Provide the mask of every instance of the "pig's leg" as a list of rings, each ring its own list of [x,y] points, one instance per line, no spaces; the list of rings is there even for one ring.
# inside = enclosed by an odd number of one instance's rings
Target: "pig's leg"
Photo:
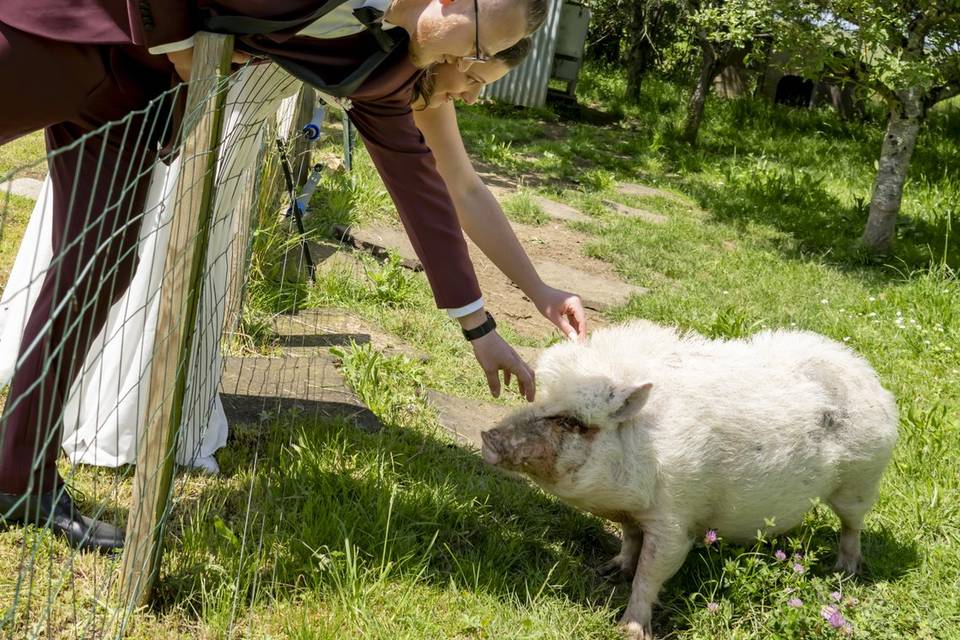
[[[619,573],[631,580],[635,574],[642,543],[642,530],[637,526],[631,523],[622,523],[622,542],[620,552],[610,560],[600,566],[599,573],[603,576],[612,576]]]
[[[854,488],[843,487],[828,499],[828,503],[841,520],[841,531],[837,559],[835,568],[849,574],[856,574],[860,571],[862,559],[861,555],[860,536],[864,517],[873,504],[875,497],[875,491],[859,491]]]
[[[686,533],[684,528],[675,524],[644,529],[642,548],[627,608],[620,621],[625,628],[626,637],[630,640],[653,640],[651,623],[652,607],[664,582],[679,570],[693,545],[693,540]]]

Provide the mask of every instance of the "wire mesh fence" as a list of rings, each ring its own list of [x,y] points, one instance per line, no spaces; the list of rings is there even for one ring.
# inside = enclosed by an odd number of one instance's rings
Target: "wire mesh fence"
[[[0,233],[6,244],[18,238],[17,225],[29,217],[0,299],[0,373],[8,383],[1,432],[4,448],[1,491],[20,496],[1,516],[0,559],[6,566],[0,577],[1,634],[8,637],[119,637],[140,617],[164,607],[194,607],[181,596],[216,586],[228,629],[233,629],[238,605],[294,578],[278,574],[277,555],[290,552],[276,543],[284,510],[267,516],[249,508],[255,493],[281,505],[296,491],[291,483],[265,481],[259,466],[277,464],[277,448],[294,441],[265,434],[284,428],[286,417],[344,419],[373,428],[378,421],[346,387],[330,356],[315,347],[350,342],[350,320],[322,310],[291,315],[306,304],[315,258],[328,257],[336,248],[307,241],[302,219],[323,166],[312,164],[311,144],[322,132],[325,110],[313,92],[274,65],[252,64],[229,73],[232,44],[227,37],[207,36],[198,43],[191,83],[164,92],[143,110],[72,139],[52,140],[48,158],[0,177]],[[93,552],[95,534],[69,544],[44,526],[50,510],[45,498],[126,531],[123,552]],[[248,472],[217,483],[218,461],[211,455],[225,444],[229,428],[236,455],[251,463]],[[209,534],[208,521],[237,553],[225,566],[201,554],[190,539]],[[14,186],[23,176],[44,173],[43,161],[50,170],[32,208]],[[244,513],[240,530],[225,524],[221,513]],[[234,462],[228,451],[219,464]],[[160,573],[168,578],[152,588]]]

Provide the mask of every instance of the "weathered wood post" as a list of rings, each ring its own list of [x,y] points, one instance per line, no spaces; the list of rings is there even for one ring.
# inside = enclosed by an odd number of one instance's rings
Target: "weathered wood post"
[[[144,429],[139,435],[136,470],[122,562],[121,591],[128,611],[147,602],[159,570],[165,524],[169,509],[176,448],[182,413],[187,374],[208,240],[217,165],[217,148],[220,141],[226,95],[227,78],[233,49],[233,36],[201,33],[197,35],[179,154],[182,166],[177,182],[171,234],[166,256],[153,361],[150,369],[147,413]]]

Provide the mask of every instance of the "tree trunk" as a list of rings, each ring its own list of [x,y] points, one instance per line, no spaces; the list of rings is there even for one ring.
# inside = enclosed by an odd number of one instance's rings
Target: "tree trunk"
[[[682,135],[682,139],[691,145],[695,144],[704,112],[705,102],[713,81],[718,73],[718,59],[713,47],[710,43],[704,43],[701,48],[703,53],[698,79],[688,103],[687,114]]]
[[[892,107],[882,145],[879,165],[874,184],[868,220],[860,242],[874,254],[887,254],[891,248],[898,215],[901,205],[903,190],[912,156],[924,114],[921,92],[917,88],[898,93],[899,103]]]
[[[626,62],[627,72],[626,100],[636,104],[640,98],[642,81],[651,66],[654,55],[653,46],[647,33],[648,24],[647,19],[647,10],[648,0],[633,0],[629,31],[631,38]]]

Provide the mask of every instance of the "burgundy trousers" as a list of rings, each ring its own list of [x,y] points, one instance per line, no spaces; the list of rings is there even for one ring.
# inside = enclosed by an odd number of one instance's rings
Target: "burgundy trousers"
[[[39,297],[28,318],[0,427],[0,492],[17,494],[50,492],[61,484],[55,464],[59,453],[65,399],[90,346],[102,328],[111,305],[129,286],[137,261],[137,244],[150,172],[157,157],[157,145],[169,136],[171,125],[168,100],[153,100],[171,86],[173,69],[166,59],[133,47],[63,43],[30,35],[0,23],[0,85],[6,89],[0,104],[0,144],[36,130],[45,129],[53,191],[53,260],[43,277]]]

